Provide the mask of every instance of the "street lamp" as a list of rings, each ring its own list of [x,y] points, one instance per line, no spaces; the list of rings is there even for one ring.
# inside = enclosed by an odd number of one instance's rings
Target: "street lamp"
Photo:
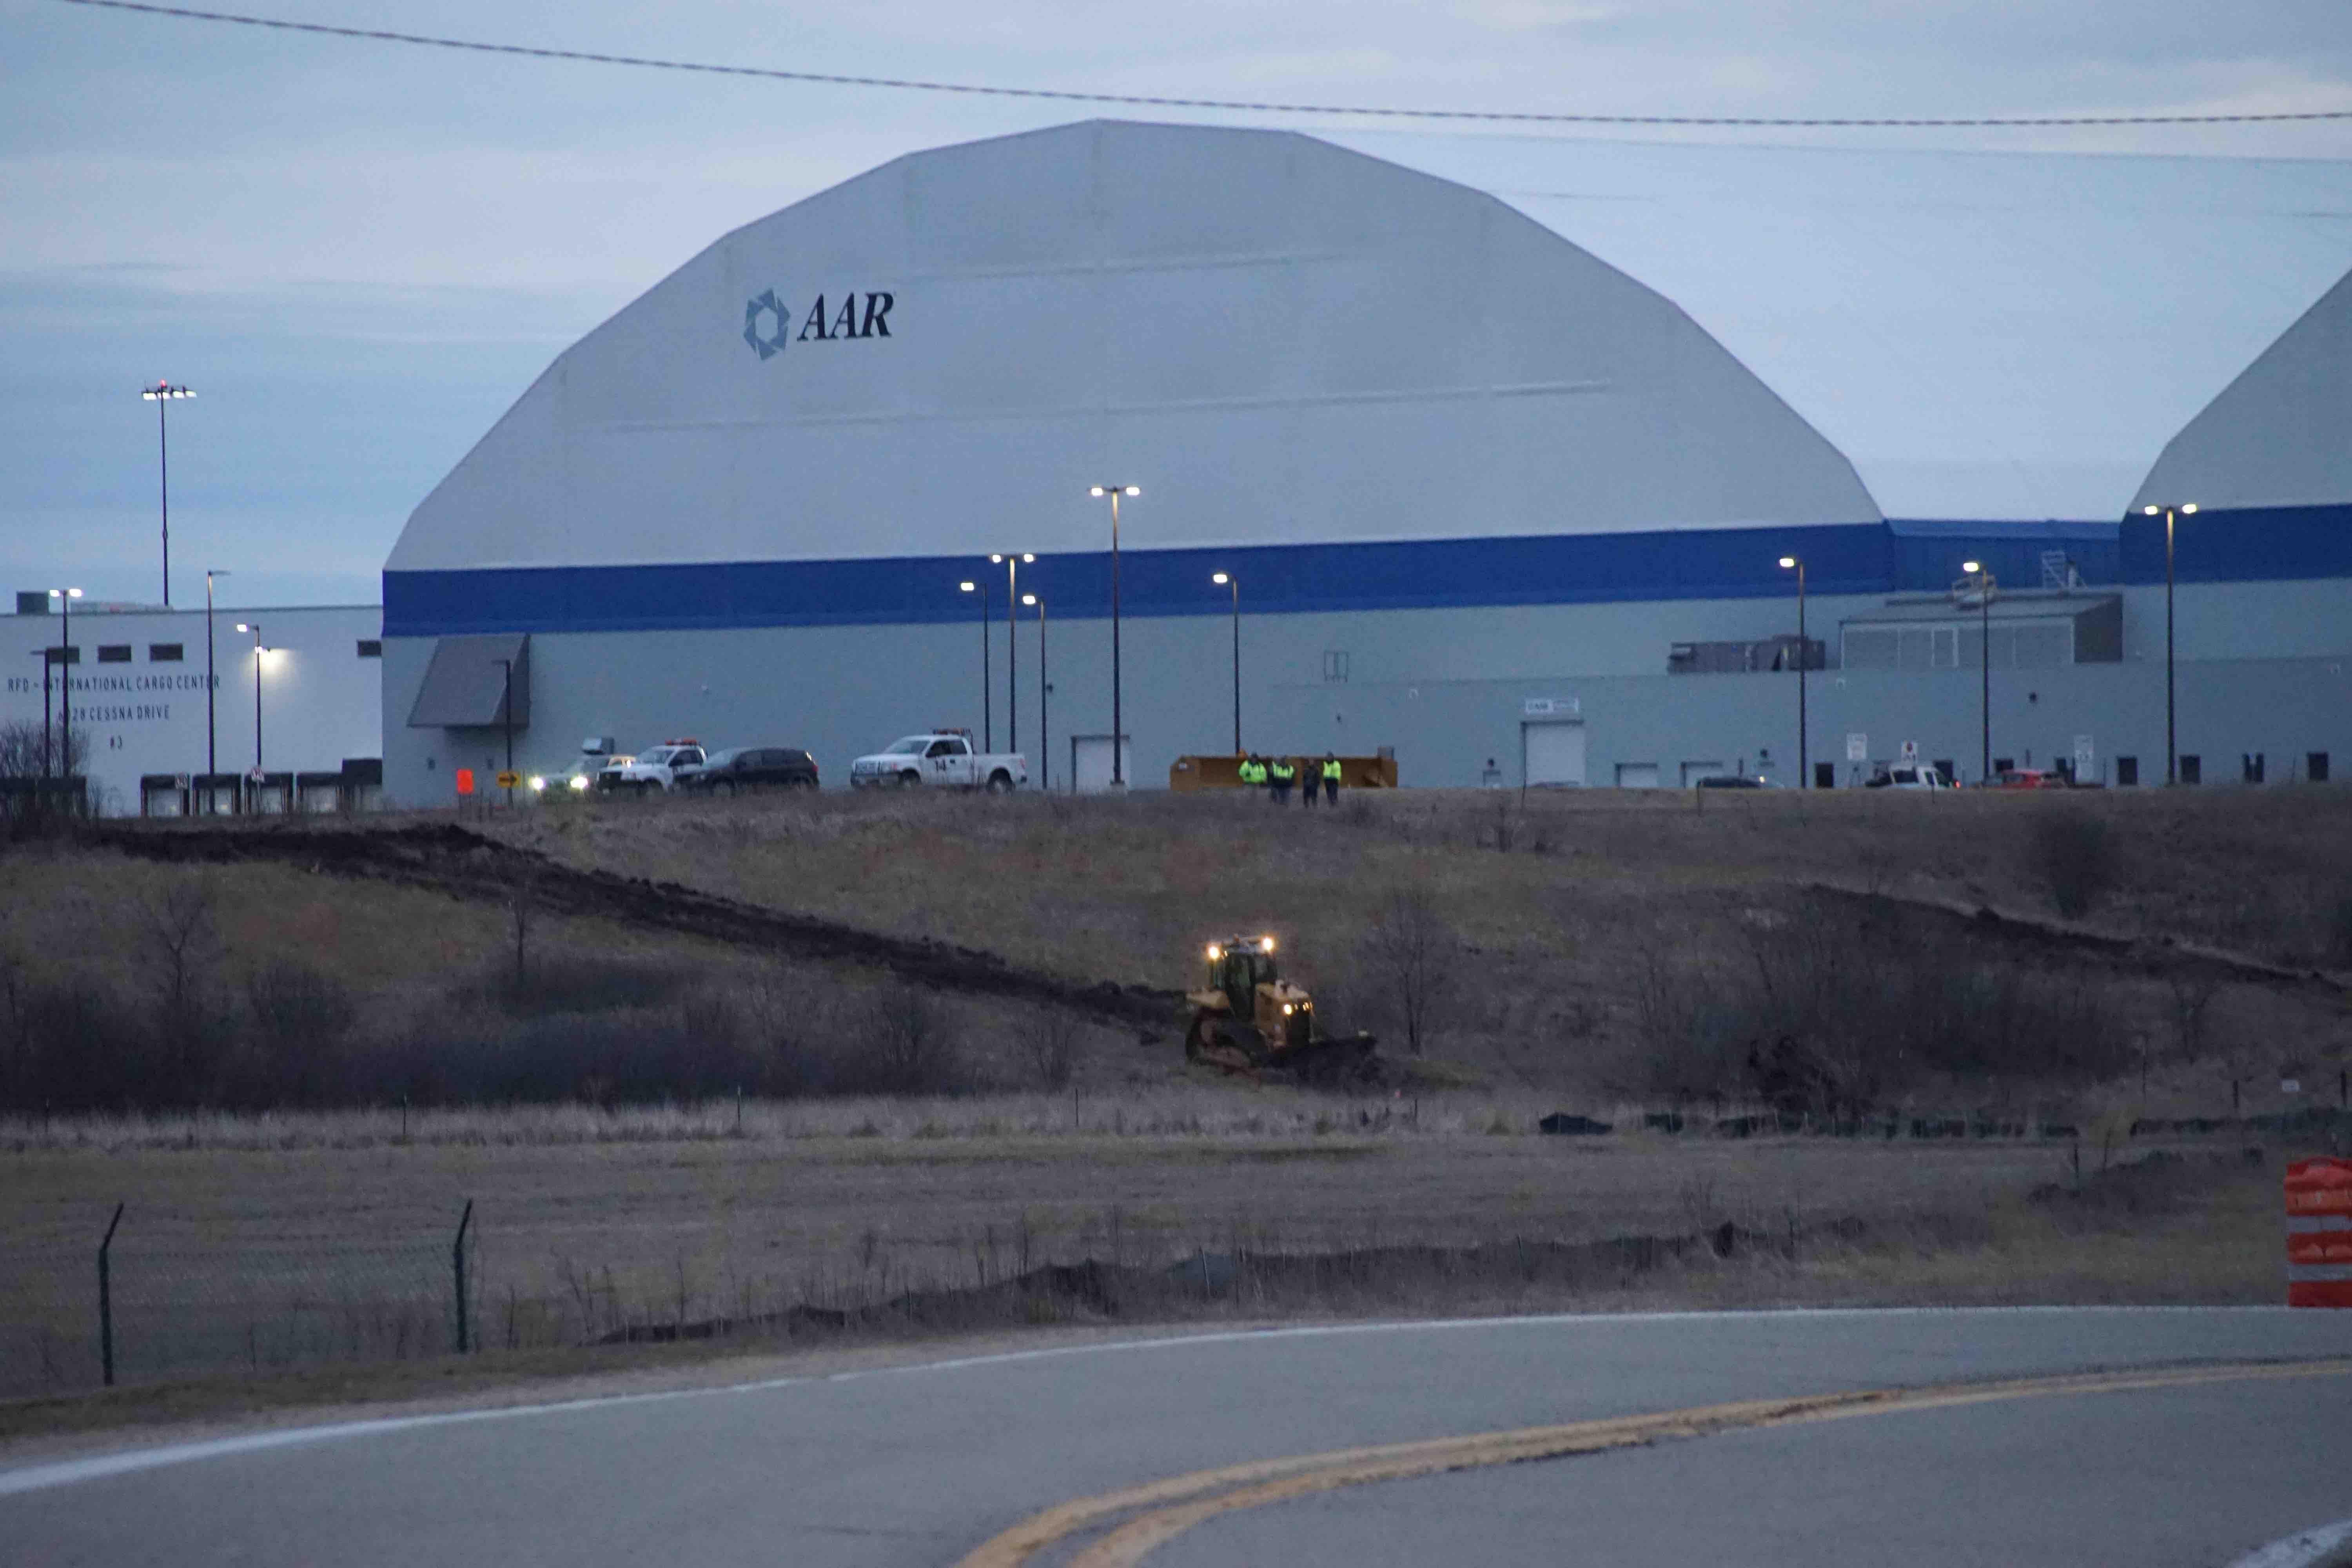
[[[46,645],[34,655],[42,660],[42,678],[43,714],[40,761],[41,778],[46,782],[51,775],[51,736],[50,669],[53,660],[53,649]]]
[[[513,660],[509,657],[496,660],[501,664],[503,674],[501,715],[504,736],[505,760],[501,778],[511,778],[513,774],[513,728],[511,708]],[[501,784],[507,805],[512,806],[512,784]]]
[[[1239,587],[1237,576],[1224,572],[1213,574],[1211,581],[1215,584],[1230,586],[1232,595],[1233,686],[1234,723],[1234,752],[1236,756],[1242,756],[1241,702],[1241,652],[1239,632]]]
[[[2144,506],[2143,514],[2152,516],[2161,510],[2166,520],[2166,687],[2167,707],[2167,784],[2177,784],[2177,751],[2174,621],[2175,515],[2192,515],[2200,510],[2195,502]]]
[[[263,735],[262,685],[263,655],[268,651],[260,641],[261,627],[258,622],[236,624],[236,631],[250,633],[253,638],[253,657],[255,716],[255,751],[254,763],[255,783],[257,788],[263,767]]]
[[[1982,754],[1980,761],[1980,785],[1989,785],[1991,781],[1990,752],[1990,606],[1994,586],[1993,574],[1977,560],[1963,562],[1964,572],[1977,578],[1977,590],[1980,605],[1980,699]]]
[[[1040,637],[1039,672],[1040,681],[1040,773],[1043,788],[1050,794],[1049,691],[1047,658],[1046,606],[1043,597],[1034,593],[1023,595],[1021,603],[1036,607]],[[1015,736],[1013,742],[1016,751],[1018,742]]]
[[[977,582],[968,580],[959,583],[960,591],[966,594],[977,593],[982,608],[980,626],[982,633],[983,692],[983,752],[992,752],[992,700],[990,650],[991,631],[987,585],[984,578]]]
[[[48,596],[60,602],[62,618],[60,662],[66,667],[62,677],[59,712],[64,777],[69,782],[74,775],[74,752],[72,742],[71,711],[72,678],[75,656],[70,635],[70,610],[72,602],[83,596],[83,590],[77,587],[49,588]]]
[[[168,447],[165,412],[171,401],[192,398],[195,395],[189,388],[160,381],[153,386],[141,389],[142,399],[156,403],[159,418],[159,464],[162,495],[162,524],[163,607],[170,608],[170,582],[168,510]]]
[[[1119,498],[1139,496],[1139,486],[1113,484],[1091,486],[1090,493],[1094,498],[1109,498],[1111,510],[1112,575],[1113,687],[1114,705],[1112,743],[1113,789],[1124,790],[1123,761],[1122,689],[1120,653]]]
[[[1784,555],[1778,560],[1780,569],[1795,571],[1797,574],[1799,621],[1798,663],[1800,710],[1799,734],[1800,745],[1799,788],[1811,788],[1807,695],[1810,647],[1806,634],[1806,569],[1803,558],[1793,555]]]
[[[1017,586],[1017,567],[1023,563],[1034,563],[1035,554],[1024,552],[1017,555],[992,553],[991,563],[1003,563],[1008,571],[1008,744],[1016,749],[1018,745],[1017,704],[1017,611],[1019,601]]]
[[[207,568],[205,572],[206,599],[207,695],[207,776],[217,775],[215,689],[214,620],[215,582],[217,577],[232,574],[226,570]],[[214,799],[208,784],[207,801]]]

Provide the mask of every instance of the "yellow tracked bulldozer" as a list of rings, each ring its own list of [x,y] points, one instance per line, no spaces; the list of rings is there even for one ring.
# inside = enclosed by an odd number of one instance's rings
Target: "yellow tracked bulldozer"
[[[1280,977],[1273,936],[1235,936],[1206,945],[1207,985],[1185,995],[1190,1020],[1185,1041],[1186,1059],[1259,1079],[1275,1073],[1318,1084],[1363,1081],[1378,1076],[1374,1037],[1366,1032],[1339,1037],[1320,1034],[1313,998],[1305,989]]]

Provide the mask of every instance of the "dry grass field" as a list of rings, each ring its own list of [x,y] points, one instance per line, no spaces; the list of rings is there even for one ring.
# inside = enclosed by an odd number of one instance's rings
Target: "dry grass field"
[[[221,1018],[264,1018],[271,966],[293,955],[350,1003],[331,1043],[296,1032],[270,1047],[304,1062],[548,1061],[657,1037],[698,1066],[695,1092],[663,1100],[596,1081],[559,1103],[452,1104],[449,1087],[354,1108],[210,1110],[64,1115],[21,1102],[0,1115],[0,1432],[74,1420],[57,1401],[89,1382],[90,1250],[118,1201],[124,1366],[133,1378],[376,1355],[424,1366],[445,1341],[448,1248],[458,1209],[476,1202],[475,1334],[520,1369],[549,1345],[723,1319],[775,1325],[792,1305],[852,1312],[848,1333],[879,1331],[868,1310],[1085,1261],[1162,1272],[1186,1258],[1350,1258],[1351,1284],[1254,1274],[1254,1288],[1131,1308],[1156,1317],[1822,1301],[2271,1300],[2277,1295],[2276,1166],[2296,1140],[2229,1126],[2208,1137],[2129,1136],[2139,1119],[2252,1116],[2331,1105],[2352,1062],[2352,793],[2318,788],[2054,796],[1398,793],[1307,814],[1246,799],[878,796],[569,805],[473,824],[493,840],[581,870],[646,879],[895,937],[958,944],[1067,982],[1173,989],[1192,982],[1203,939],[1269,930],[1337,1026],[1376,1027],[1398,1069],[1379,1086],[1322,1095],[1185,1068],[1174,1007],[1157,1032],[992,993],[940,995],[918,1022],[952,1049],[947,1095],[856,1096],[804,1073],[737,1098],[729,1074],[761,1053],[867,1048],[904,988],[881,964],[650,928],[615,909],[529,918],[533,990],[503,991],[516,920],[498,900],[338,875],[299,852],[202,868],[156,863],[137,840],[30,842],[1,849],[0,1053],[19,1050],[41,985],[147,1013],[193,996]],[[1812,1013],[1874,1008],[1900,1070],[1849,1061],[1888,1138],[1704,1136],[1710,1120],[1761,1110],[1758,1060],[1796,986]],[[1409,1060],[1381,929],[1406,900],[1443,933],[1444,984]],[[2105,875],[2079,915],[2060,918],[2051,822],[2097,823]],[[1507,1247],[1582,1248],[1625,1237],[1675,1243],[1642,1262],[1489,1268]],[[979,1324],[1083,1319],[1098,1309],[1017,1297]],[[1913,1117],[2007,1122],[2027,1136],[1914,1138]],[[1616,1123],[1605,1138],[1542,1137],[1538,1119],[1561,1110]],[[201,889],[201,941],[174,946],[169,915]],[[1947,1034],[2007,1055],[1909,1059]],[[1644,1111],[1689,1110],[1684,1136],[1641,1131]],[[1910,996],[1935,1006],[1922,1031],[1886,1013]],[[2160,1150],[2188,1163],[2114,1173]],[[1686,1247],[1729,1224],[1736,1247]]]

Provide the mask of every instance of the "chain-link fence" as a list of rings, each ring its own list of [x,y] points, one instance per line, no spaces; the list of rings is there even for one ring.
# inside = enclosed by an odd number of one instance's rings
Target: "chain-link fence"
[[[77,1250],[59,1238],[36,1251],[10,1248],[6,1312],[0,1316],[0,1396],[74,1391],[110,1383],[226,1372],[274,1370],[322,1362],[376,1361],[445,1354],[471,1341],[480,1283],[472,1277],[476,1247],[467,1216],[455,1216],[445,1235],[318,1241],[266,1241],[145,1218],[133,1209]]]

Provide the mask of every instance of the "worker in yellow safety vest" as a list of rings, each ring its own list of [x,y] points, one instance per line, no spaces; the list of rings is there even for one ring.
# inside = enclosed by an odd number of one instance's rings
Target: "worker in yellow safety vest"
[[[1269,772],[1273,802],[1277,805],[1286,805],[1289,791],[1297,777],[1297,768],[1289,759],[1278,758],[1270,763]]]
[[[1266,773],[1265,766],[1254,756],[1245,756],[1238,766],[1237,773],[1240,783],[1246,787],[1263,787],[1265,782]]]
[[[1334,753],[1328,753],[1320,767],[1322,784],[1328,805],[1336,805],[1342,775],[1342,765]]]

